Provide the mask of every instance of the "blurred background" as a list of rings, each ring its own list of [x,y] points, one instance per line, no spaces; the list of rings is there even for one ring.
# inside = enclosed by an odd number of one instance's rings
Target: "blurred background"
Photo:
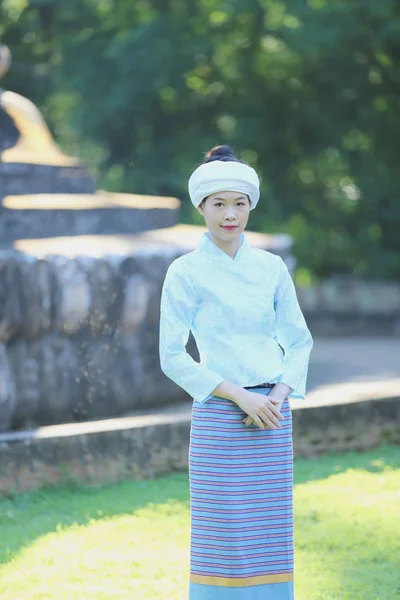
[[[249,219],[249,230],[292,234],[297,261],[296,281],[302,285],[339,273],[356,274],[365,279],[398,280],[400,273],[400,218],[398,153],[400,134],[400,9],[393,0],[354,0],[346,1],[312,0],[232,0],[228,2],[171,0],[71,0],[61,3],[50,0],[2,0],[0,18],[0,40],[12,50],[12,66],[1,85],[31,99],[38,106],[62,150],[89,162],[104,190],[177,197],[182,200],[181,223],[200,223],[201,217],[188,201],[187,179],[206,151],[217,143],[229,143],[241,159],[252,165],[262,177],[261,203]]]
[[[229,144],[237,156],[255,168],[261,177],[261,201],[250,215],[247,231],[248,243],[281,255],[292,272],[302,310],[315,339],[308,380],[311,403],[330,393],[329,401],[397,397],[400,389],[400,216],[398,159],[400,132],[400,10],[394,1],[252,0],[186,2],[182,0],[71,0],[61,3],[50,0],[3,0],[0,10],[0,334],[0,430],[7,431],[45,425],[118,416],[170,406],[189,396],[160,371],[158,351],[159,302],[165,271],[174,258],[196,247],[205,223],[188,198],[187,180],[209,149],[218,144]],[[199,358],[191,335],[187,349],[195,359]]]

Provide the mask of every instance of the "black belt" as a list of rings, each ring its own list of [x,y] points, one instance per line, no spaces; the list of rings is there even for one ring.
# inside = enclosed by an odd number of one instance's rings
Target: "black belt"
[[[255,386],[244,386],[244,389],[250,389],[263,387],[264,388],[272,388],[277,384],[273,383],[262,383]]]

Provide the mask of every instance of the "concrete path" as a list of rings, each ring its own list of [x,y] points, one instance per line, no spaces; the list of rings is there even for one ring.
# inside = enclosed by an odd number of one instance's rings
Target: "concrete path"
[[[313,336],[314,344],[311,354],[308,375],[306,395],[306,400],[291,400],[291,405],[293,409],[329,404],[342,404],[364,400],[395,398],[400,399],[400,337],[367,337],[329,338]],[[178,413],[183,409],[190,410],[191,401],[173,404],[163,408],[153,409],[150,413]],[[146,414],[146,410],[135,414]]]
[[[373,338],[355,337],[332,339],[334,338],[319,338],[314,336],[314,345],[311,353],[307,386],[307,391],[315,391],[319,386],[338,383],[385,381],[400,377],[400,337],[391,337]]]
[[[291,400],[292,408],[330,404],[339,404],[371,399],[400,398],[400,337],[372,337],[324,338],[314,336],[314,344],[310,358],[306,396],[306,400]]]

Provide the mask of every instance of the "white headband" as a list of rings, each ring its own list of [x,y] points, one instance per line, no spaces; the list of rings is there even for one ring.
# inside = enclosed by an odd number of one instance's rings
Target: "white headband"
[[[189,179],[188,185],[190,198],[194,206],[197,208],[204,198],[211,194],[221,191],[234,191],[244,193],[248,195],[251,203],[250,210],[254,209],[258,202],[260,196],[259,187],[259,179],[255,170],[251,167],[240,162],[215,160],[211,162],[200,165],[192,174]]]

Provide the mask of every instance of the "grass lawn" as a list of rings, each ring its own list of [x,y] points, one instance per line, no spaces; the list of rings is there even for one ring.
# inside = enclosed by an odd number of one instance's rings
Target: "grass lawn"
[[[149,481],[123,483],[94,488],[71,486],[23,494],[0,501],[0,600],[107,600],[188,600],[190,515],[188,471]],[[400,447],[386,446],[363,453],[329,454],[315,460],[295,460],[295,578],[296,600],[400,600]]]

